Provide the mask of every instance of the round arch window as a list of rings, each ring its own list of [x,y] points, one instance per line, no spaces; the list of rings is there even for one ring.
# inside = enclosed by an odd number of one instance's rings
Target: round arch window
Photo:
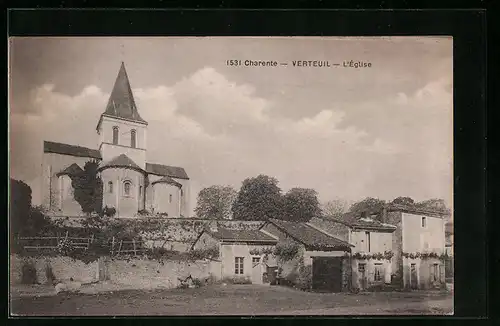
[[[125,181],[123,184],[123,192],[124,196],[131,196],[131,191],[132,185],[130,181]]]

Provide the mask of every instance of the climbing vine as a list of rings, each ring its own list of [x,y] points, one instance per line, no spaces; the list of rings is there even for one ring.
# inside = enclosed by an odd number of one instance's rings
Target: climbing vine
[[[429,259],[433,259],[431,258],[437,259],[444,260],[449,257],[446,253],[440,254],[439,254],[435,252],[419,252],[411,253],[403,252],[402,256],[405,258],[414,259],[424,259],[422,260]]]
[[[376,260],[380,260],[384,259],[390,261],[394,255],[393,251],[388,250],[390,251],[385,251],[382,253],[378,253],[366,254],[358,252],[352,255],[352,258],[360,260],[369,260],[373,259]]]

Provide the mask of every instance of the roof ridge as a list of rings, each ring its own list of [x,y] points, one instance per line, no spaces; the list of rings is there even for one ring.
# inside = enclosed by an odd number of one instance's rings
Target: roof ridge
[[[324,234],[336,239],[349,245],[354,247],[353,245],[348,242],[338,238],[338,237],[331,234],[308,222],[305,223],[305,224],[314,229],[315,229],[320,232],[324,233]]]

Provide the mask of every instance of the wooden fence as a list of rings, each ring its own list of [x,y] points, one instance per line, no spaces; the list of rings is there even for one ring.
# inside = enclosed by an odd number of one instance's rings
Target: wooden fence
[[[95,243],[100,243],[109,249],[109,251],[112,256],[125,255],[130,255],[132,254],[136,256],[144,253],[150,250],[144,246],[144,241],[136,239],[128,240],[116,239],[114,236],[112,239],[106,240],[95,238],[93,234],[89,237],[70,237],[67,232],[64,236],[27,237],[17,237],[17,245],[22,248],[27,252],[52,252],[57,251],[59,242],[63,240],[70,242],[73,248],[86,251],[91,248],[91,245]]]

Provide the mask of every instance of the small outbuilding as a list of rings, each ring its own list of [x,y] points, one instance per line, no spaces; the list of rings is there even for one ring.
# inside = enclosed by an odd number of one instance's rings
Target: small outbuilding
[[[278,247],[294,246],[298,247],[297,253],[293,259],[289,257],[277,257],[281,277],[289,280],[293,283],[300,283],[305,288],[322,291],[337,292],[347,291],[350,289],[351,277],[351,271],[350,254],[352,245],[345,241],[339,239],[312,224],[271,219],[261,227],[261,231],[271,234],[279,239]]]
[[[267,276],[269,264],[273,265],[271,254],[278,241],[276,237],[263,230],[236,230],[213,226],[202,231],[192,246],[191,249],[200,249],[217,248],[219,252],[219,258],[221,261],[221,275],[222,279],[228,279],[236,282],[258,284],[270,283]]]

